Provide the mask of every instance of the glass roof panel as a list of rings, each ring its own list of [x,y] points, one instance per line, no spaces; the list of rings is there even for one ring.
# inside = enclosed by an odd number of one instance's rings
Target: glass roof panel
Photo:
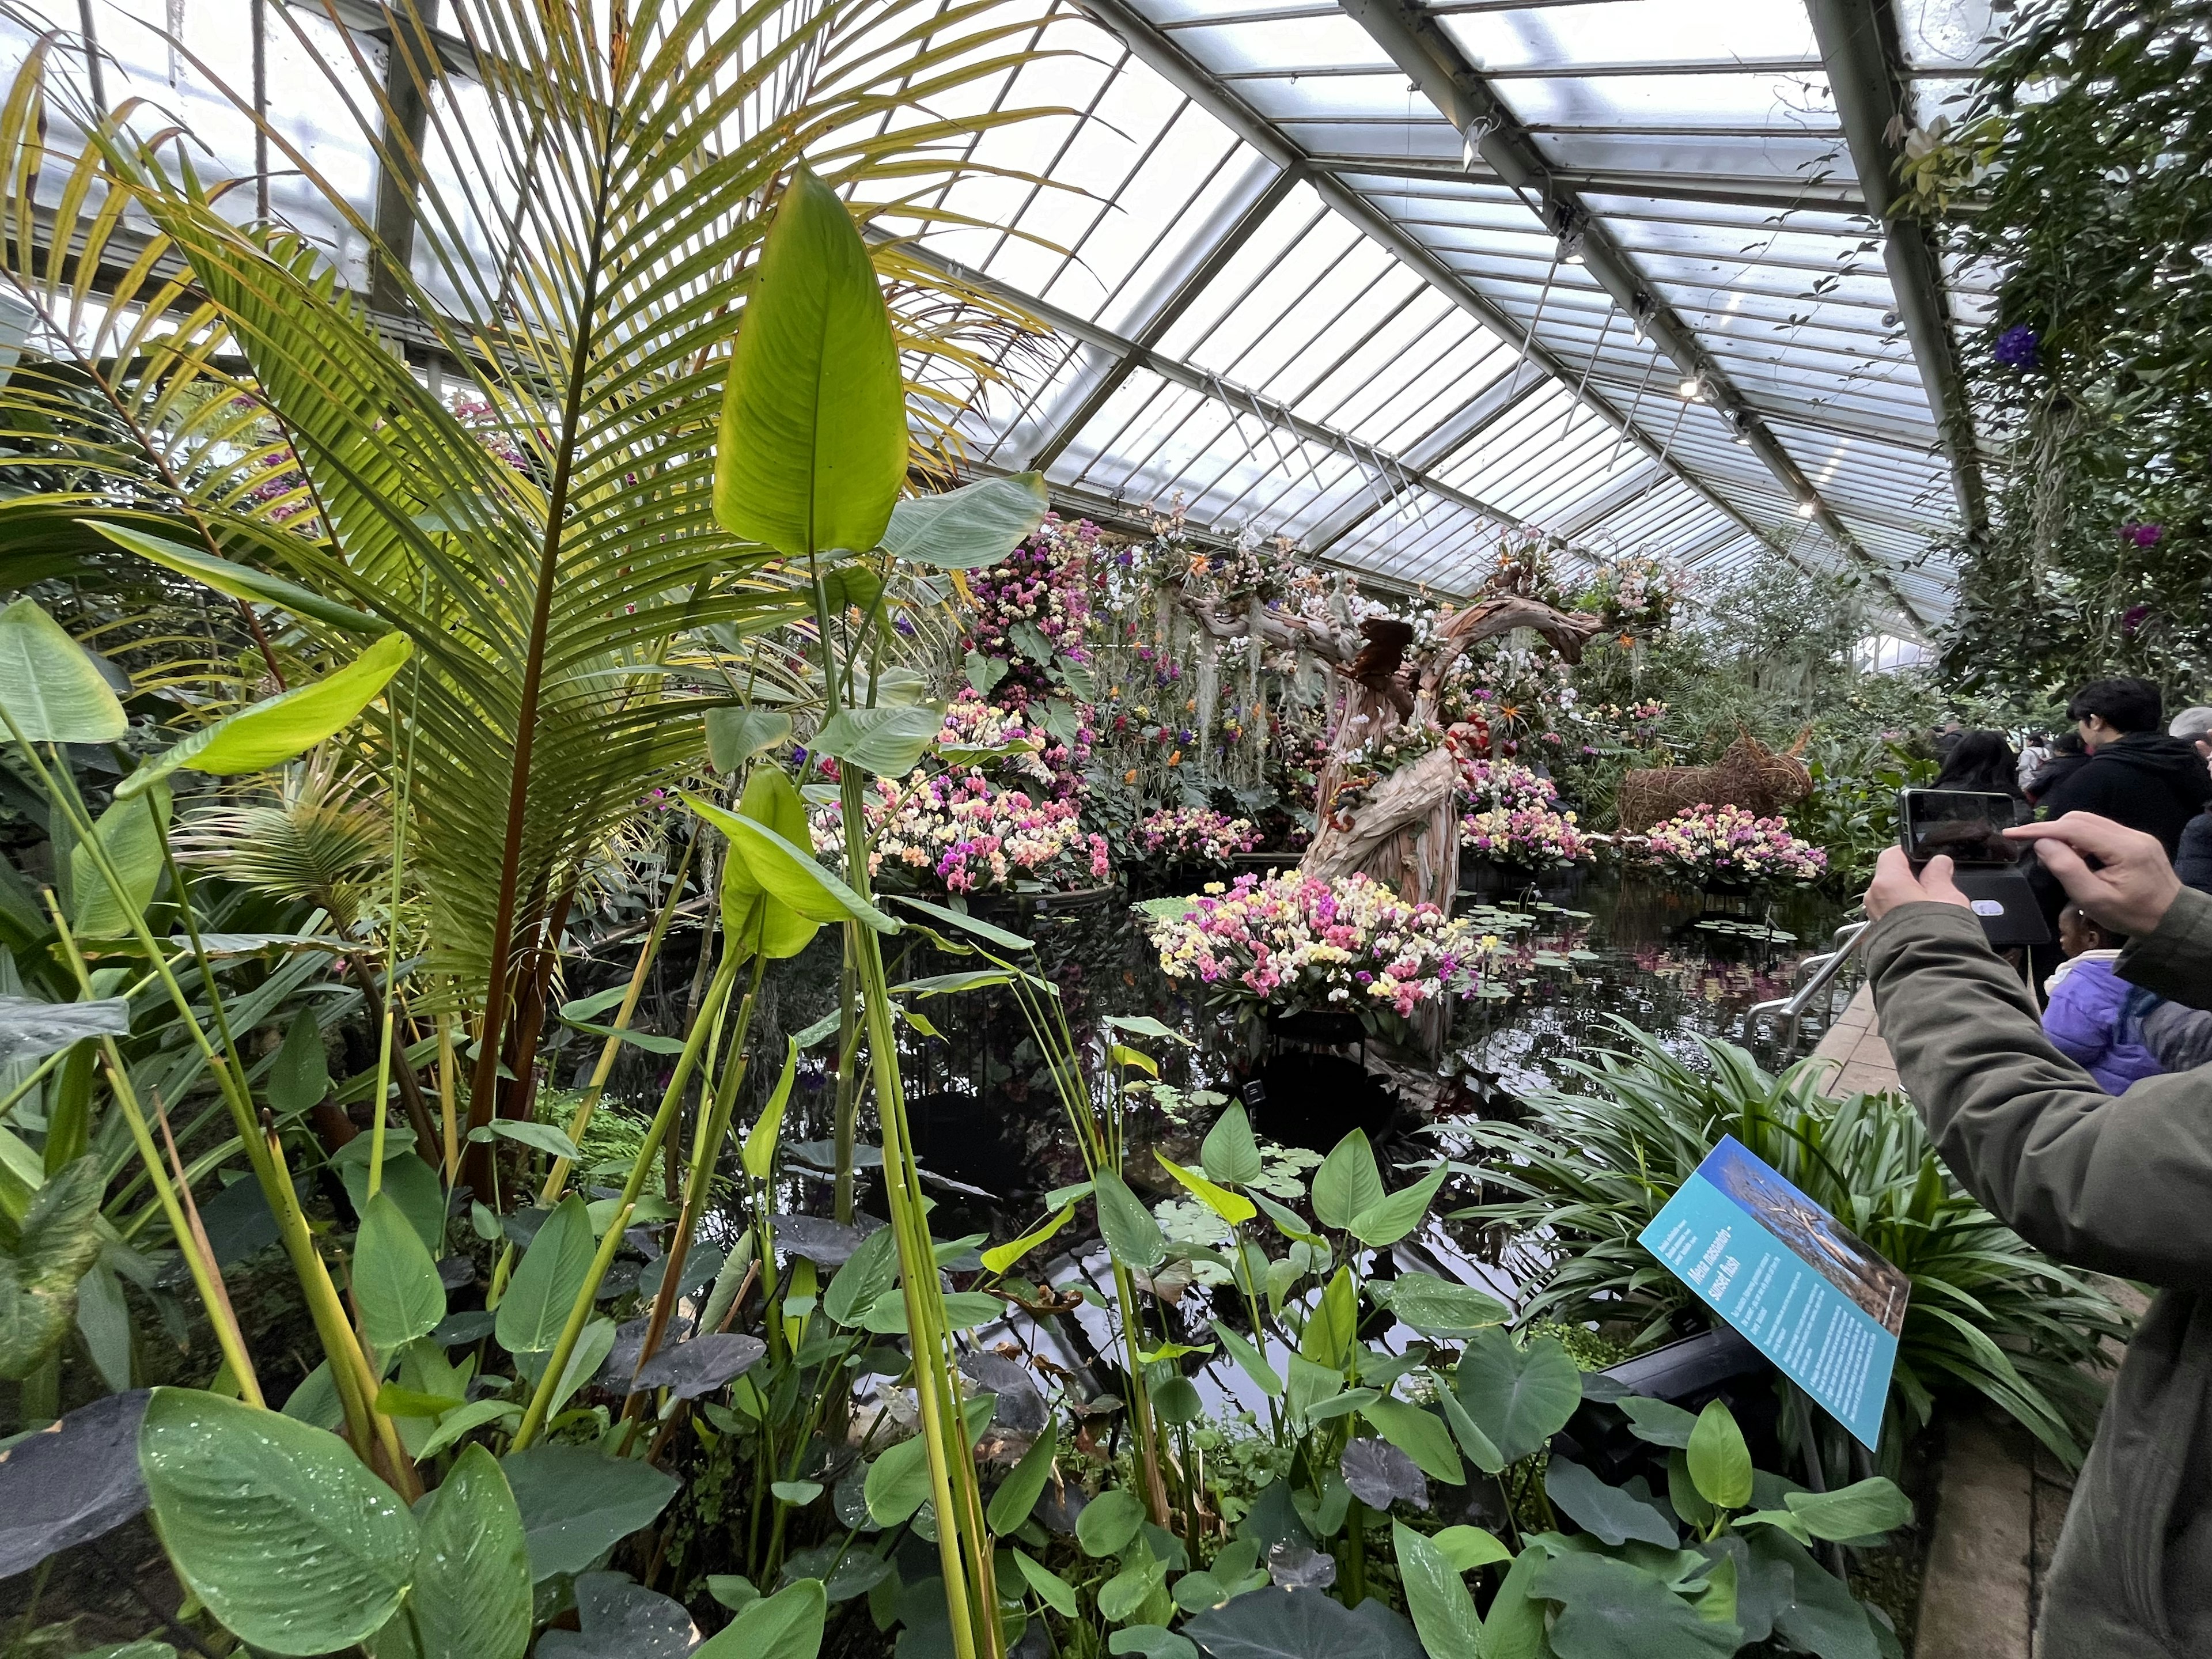
[[[1601,3],[1441,15],[1438,21],[1475,62],[1492,72],[1559,68],[1583,70],[1691,62],[1729,64],[1747,60],[1784,58],[1817,59],[1817,49],[1808,20],[1801,7],[1764,0],[1608,0]]]

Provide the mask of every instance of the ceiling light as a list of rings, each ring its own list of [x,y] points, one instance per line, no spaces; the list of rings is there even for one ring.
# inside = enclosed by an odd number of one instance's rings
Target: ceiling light
[[[1698,399],[1702,394],[1702,383],[1698,378],[1691,377],[1681,380],[1678,388],[1679,396],[1684,399]]]
[[[1814,517],[1818,511],[1818,502],[1812,499],[1804,499],[1799,502],[1796,509],[1799,516],[1808,519]]]

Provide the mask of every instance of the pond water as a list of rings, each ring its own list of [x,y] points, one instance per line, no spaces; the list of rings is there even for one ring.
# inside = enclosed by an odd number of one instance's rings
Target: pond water
[[[977,912],[1035,940],[1036,969],[1054,984],[1094,1064],[1103,1066],[1097,1023],[1102,1015],[1149,1015],[1187,1037],[1188,1045],[1130,1038],[1161,1065],[1160,1085],[1132,1109],[1131,1141],[1188,1155],[1223,1098],[1258,1076],[1264,1088],[1245,1094],[1262,1136],[1323,1152],[1356,1125],[1383,1146],[1426,1120],[1510,1111],[1516,1097],[1565,1080],[1565,1062],[1618,1044],[1615,1021],[1627,1020],[1685,1051],[1699,1035],[1739,1040],[1748,1006],[1786,993],[1797,961],[1826,945],[1844,910],[1832,898],[1805,890],[1761,896],[1712,896],[1603,873],[1530,887],[1494,879],[1461,895],[1459,911],[1500,943],[1486,994],[1458,1005],[1440,1062],[1309,1030],[1241,1031],[1204,1000],[1201,988],[1161,974],[1139,912],[1115,891],[981,904]],[[1063,1110],[1024,1016],[1003,990],[913,1000],[929,1029],[912,1030],[902,1059],[918,1154],[952,1212],[943,1226],[1008,1237],[1035,1219],[1043,1194],[1084,1174]],[[835,1005],[836,939],[827,932],[805,958],[781,965],[762,1036],[775,1044]],[[833,1134],[831,1082],[818,1060],[803,1067],[787,1136],[818,1145]],[[894,983],[979,966],[921,941],[894,944]],[[802,1163],[793,1207],[823,1209],[828,1185],[810,1179]]]

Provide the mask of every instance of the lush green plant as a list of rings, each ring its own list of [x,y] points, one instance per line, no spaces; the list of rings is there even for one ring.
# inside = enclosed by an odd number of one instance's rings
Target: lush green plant
[[[1150,1510],[1133,1458],[1129,1486],[1109,1479],[1081,1509],[1071,1548],[1032,1530],[1014,1561],[1036,1613],[1054,1615],[1064,1649],[1194,1659],[1194,1648],[1321,1656],[1401,1625],[1374,1602],[1404,1607],[1433,1659],[1510,1653],[1592,1659],[1630,1638],[1639,1654],[1722,1656],[1769,1639],[1834,1659],[1896,1650],[1893,1639],[1803,1547],[1815,1540],[1869,1539],[1910,1518],[1900,1493],[1881,1477],[1820,1496],[1754,1470],[1740,1431],[1722,1405],[1697,1415],[1587,1380],[1557,1338],[1518,1341],[1503,1328],[1506,1309],[1483,1293],[1423,1272],[1376,1276],[1389,1246],[1421,1229],[1448,1171],[1442,1166],[1390,1192],[1363,1134],[1351,1134],[1313,1172],[1310,1221],[1280,1200],[1284,1172],[1267,1170],[1241,1106],[1230,1106],[1206,1135],[1197,1170],[1158,1160],[1218,1224],[1210,1244],[1170,1238],[1118,1182],[1093,1181],[1109,1252],[1147,1284],[1173,1282],[1178,1261],[1224,1281],[1209,1343],[1164,1343],[1144,1356],[1152,1406],[1173,1444],[1164,1459],[1182,1493],[1166,1524]],[[1663,1498],[1639,1480],[1616,1489],[1547,1448],[1585,1398],[1617,1408],[1671,1471]],[[1267,1419],[1221,1473],[1202,1480],[1203,1443],[1190,1431],[1204,1407],[1182,1362],[1218,1354],[1265,1398]],[[1475,1525],[1438,1525],[1455,1505],[1432,1492],[1495,1481],[1517,1528],[1510,1544]],[[993,1503],[1033,1504],[1025,1458]],[[1480,1617],[1466,1574],[1505,1567]],[[1315,1594],[1333,1585],[1342,1606]]]
[[[2212,133],[2202,118],[2212,93],[2203,0],[2039,0],[2019,8],[1972,88],[1960,119],[1910,135],[1899,171],[1930,213],[1950,212],[1953,246],[1996,275],[1987,324],[1967,337],[1966,366],[1993,485],[1990,526],[1959,544],[1960,599],[1946,641],[1945,670],[1967,684],[2063,693],[2082,680],[2119,672],[2152,676],[2179,702],[2204,702],[2209,650],[2203,542],[2212,529],[2206,462],[2212,443],[2212,282],[2200,252],[2212,235],[2212,205],[2200,183],[2212,167]]]
[[[1639,1344],[1668,1336],[1677,1313],[1700,1304],[1638,1241],[1638,1235],[1723,1135],[1733,1135],[1908,1276],[1912,1285],[1884,1426],[1883,1455],[1894,1459],[1907,1432],[1927,1421],[1937,1389],[1977,1389],[2020,1421],[2070,1467],[2078,1464],[2101,1401],[2102,1341],[2125,1342],[2128,1321],[2088,1280],[2033,1251],[1966,1194],[1940,1164],[1911,1105],[1893,1094],[1824,1095],[1824,1061],[1811,1059],[1771,1076],[1734,1045],[1698,1037],[1701,1065],[1692,1065],[1624,1023],[1624,1048],[1591,1062],[1567,1062],[1583,1091],[1547,1091],[1532,1097],[1526,1122],[1485,1124],[1477,1131],[1490,1183],[1523,1196],[1472,1210],[1470,1216],[1520,1229],[1550,1266],[1527,1311],[1632,1328]]]
[[[1898,844],[1899,791],[1931,783],[1938,769],[1934,760],[1913,756],[1892,741],[1861,750],[1856,761],[1832,754],[1808,763],[1814,791],[1790,815],[1795,831],[1828,853],[1830,878],[1838,884],[1856,891],[1872,875],[1875,864],[1883,848]]]

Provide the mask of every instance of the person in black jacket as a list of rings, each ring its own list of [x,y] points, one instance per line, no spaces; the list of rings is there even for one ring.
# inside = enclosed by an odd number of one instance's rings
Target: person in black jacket
[[[2049,756],[2022,785],[2024,795],[2030,803],[2039,803],[2045,793],[2089,762],[2090,757],[2077,731],[2069,729],[2058,733],[2051,742]]]
[[[2087,764],[2042,792],[2037,803],[2048,820],[2078,811],[2092,813],[2157,837],[2172,858],[2178,849],[2183,830],[2212,798],[2212,775],[2195,746],[2161,730],[2160,696],[2154,684],[2137,678],[2094,681],[2076,691],[2067,709],[2091,756]]]
[[[2174,859],[2176,872],[2186,886],[2212,893],[2212,805],[2207,811],[2197,814],[2184,828]],[[2184,710],[2168,726],[2169,736],[2191,744],[2212,768],[2212,708],[2199,706]]]
[[[2002,732],[1991,730],[1977,730],[1962,732],[1944,758],[1940,773],[1930,787],[1938,790],[2003,793],[2020,800],[2022,796],[2018,780],[2018,759]]]

